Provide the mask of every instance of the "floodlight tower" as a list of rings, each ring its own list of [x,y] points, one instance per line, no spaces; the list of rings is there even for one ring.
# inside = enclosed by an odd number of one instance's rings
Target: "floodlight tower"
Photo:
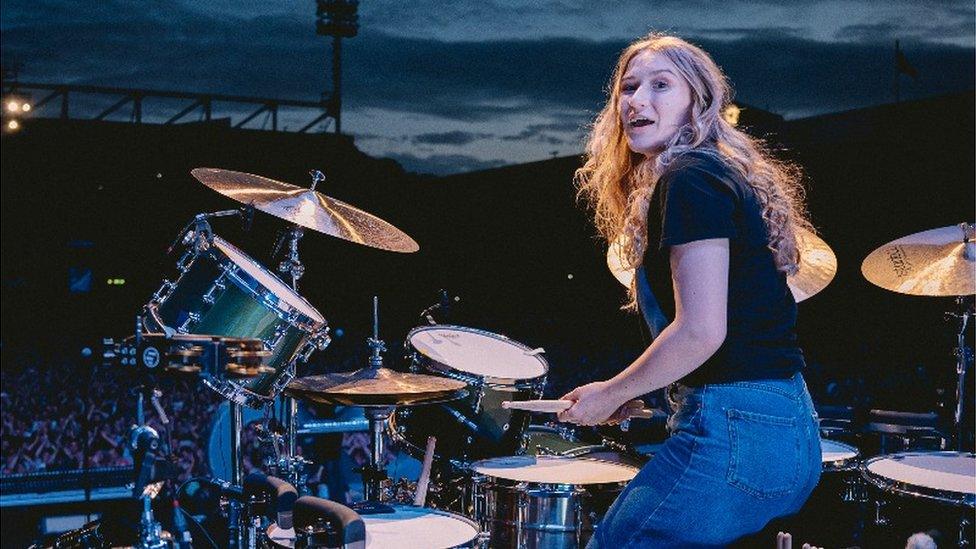
[[[341,133],[341,39],[355,37],[358,31],[358,0],[316,0],[317,8],[316,13],[317,17],[316,32],[320,35],[333,37],[332,46],[332,87],[331,94],[328,98],[327,111],[335,120],[335,134]]]

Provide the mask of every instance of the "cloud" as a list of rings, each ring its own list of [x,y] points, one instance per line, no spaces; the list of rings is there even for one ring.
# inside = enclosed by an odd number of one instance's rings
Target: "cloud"
[[[560,122],[558,123],[531,124],[517,134],[505,135],[499,138],[505,141],[531,141],[553,145],[561,145],[580,141],[581,124],[574,124]],[[573,133],[571,137],[565,137],[553,135],[552,131],[563,133]]]
[[[424,133],[413,136],[412,142],[416,144],[419,143],[437,145],[462,145],[470,143],[474,141],[493,137],[493,134],[487,133],[466,132],[464,131],[457,130],[453,131],[432,133]]]
[[[776,27],[766,27],[762,28],[750,27],[731,27],[701,28],[690,31],[699,37],[717,40],[772,39],[804,38],[806,34],[806,29],[801,27],[793,27],[780,26]]]
[[[554,37],[465,41],[393,35],[364,24],[358,37],[343,42],[343,91],[344,129],[348,131],[358,119],[359,139],[385,154],[399,155],[405,166],[439,174],[455,161],[457,170],[480,169],[532,155],[543,159],[554,146],[579,143],[582,128],[605,102],[604,90],[615,60],[627,41],[590,28],[589,36],[603,39]],[[316,100],[328,86],[328,41],[315,34],[311,15],[248,4],[230,16],[234,3],[225,2],[220,9],[202,9],[168,1],[149,10],[137,3],[119,0],[91,3],[80,0],[5,0],[0,16],[0,41],[5,66],[11,59],[24,62],[23,80]],[[938,19],[912,30],[911,19],[884,14],[865,24],[863,16],[838,31],[832,42],[806,38],[803,23],[747,28],[733,20],[686,34],[709,51],[733,81],[739,100],[789,117],[830,112],[892,101],[893,37],[900,37],[904,52],[921,77],[902,86],[903,99],[972,89],[974,48],[942,43],[937,33],[972,33],[974,10],[963,3],[931,9]],[[480,7],[474,3],[445,7],[446,17],[483,9],[482,18],[509,5],[499,0]],[[538,8],[521,3],[512,8],[529,12]],[[558,14],[558,2],[541,5]],[[367,112],[381,112],[383,116],[367,117]]]

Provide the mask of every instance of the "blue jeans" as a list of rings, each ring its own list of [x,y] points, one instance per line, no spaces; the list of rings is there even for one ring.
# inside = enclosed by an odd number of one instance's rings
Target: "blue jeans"
[[[669,420],[670,438],[622,492],[598,526],[587,548],[620,549],[636,547],[663,548],[713,547],[726,545],[745,535],[758,532],[772,519],[797,512],[817,485],[821,471],[821,450],[816,413],[802,376],[798,374],[789,379],[763,380],[706,385],[695,388],[673,385],[668,392],[674,412]]]

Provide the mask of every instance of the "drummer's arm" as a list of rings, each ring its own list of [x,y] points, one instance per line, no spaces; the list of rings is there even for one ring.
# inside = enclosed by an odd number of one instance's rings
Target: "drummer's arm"
[[[698,240],[670,247],[670,259],[675,301],[675,318],[629,367],[608,381],[610,391],[622,401],[633,399],[665,386],[684,377],[699,367],[720,348],[726,337],[729,265],[729,240],[725,238]]]

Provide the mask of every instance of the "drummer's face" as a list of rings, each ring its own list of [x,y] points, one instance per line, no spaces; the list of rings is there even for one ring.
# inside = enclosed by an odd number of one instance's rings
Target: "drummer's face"
[[[618,108],[620,120],[630,148],[635,152],[650,156],[659,153],[682,126],[689,123],[692,103],[691,89],[672,62],[663,55],[649,50],[645,50],[635,55],[629,62],[620,82]]]

